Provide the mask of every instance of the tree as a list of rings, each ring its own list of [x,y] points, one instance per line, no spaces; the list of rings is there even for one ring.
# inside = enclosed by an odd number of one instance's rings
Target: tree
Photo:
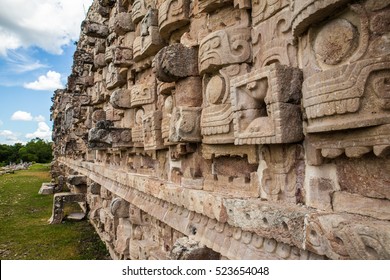
[[[27,143],[25,146],[20,148],[18,152],[20,158],[24,161],[29,161],[29,162],[33,161],[42,163],[46,163],[51,161],[52,159],[52,152],[51,143],[50,143],[38,138],[35,138]]]
[[[52,143],[43,140],[39,138],[35,138],[27,143],[26,145],[19,143],[12,145],[0,144],[0,165],[4,166],[10,163],[17,163],[21,161],[29,162],[33,162],[48,163],[52,160]]]

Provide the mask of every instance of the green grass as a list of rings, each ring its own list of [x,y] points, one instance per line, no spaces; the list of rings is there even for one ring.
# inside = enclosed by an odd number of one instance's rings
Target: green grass
[[[27,260],[82,260],[105,259],[109,258],[106,248],[90,224],[86,220],[79,222],[64,221],[61,225],[49,225],[47,222],[51,215],[53,195],[39,195],[38,192],[42,182],[50,182],[49,171],[49,166],[42,164],[35,164],[28,170],[17,171],[13,174],[7,174],[0,176],[0,259],[4,260],[9,259],[14,260],[18,259]]]

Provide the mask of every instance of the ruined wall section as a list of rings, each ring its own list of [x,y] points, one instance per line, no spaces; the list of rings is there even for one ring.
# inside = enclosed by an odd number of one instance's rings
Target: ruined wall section
[[[82,26],[72,69],[66,89],[55,91],[52,110],[55,163],[52,172],[58,182],[86,195],[90,220],[110,250],[112,257],[120,259],[189,259],[193,258],[250,259],[390,259],[390,28],[390,0],[301,0],[95,0]],[[86,188],[73,187],[66,178],[74,175],[86,177]]]

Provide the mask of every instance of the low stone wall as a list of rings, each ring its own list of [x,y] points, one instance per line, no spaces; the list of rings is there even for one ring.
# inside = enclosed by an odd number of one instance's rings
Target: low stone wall
[[[67,88],[54,92],[52,112],[55,161],[52,166],[52,175],[60,189],[66,186],[74,193],[85,194],[90,220],[115,259],[188,259],[192,258],[253,259],[390,259],[390,120],[388,88],[390,64],[388,16],[390,12],[389,1],[307,0],[296,1],[182,0],[100,0],[93,3],[83,24]],[[187,245],[189,254],[182,254]]]

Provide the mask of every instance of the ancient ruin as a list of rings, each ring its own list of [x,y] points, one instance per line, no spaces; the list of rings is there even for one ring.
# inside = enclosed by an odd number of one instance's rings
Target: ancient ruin
[[[55,91],[52,110],[54,150],[55,160],[52,167],[52,176],[59,189],[70,188],[70,194],[56,194],[52,219],[62,219],[61,204],[70,201],[77,201],[84,205],[85,212],[115,259],[390,259],[390,0],[95,0],[82,24],[73,66],[66,88]]]

